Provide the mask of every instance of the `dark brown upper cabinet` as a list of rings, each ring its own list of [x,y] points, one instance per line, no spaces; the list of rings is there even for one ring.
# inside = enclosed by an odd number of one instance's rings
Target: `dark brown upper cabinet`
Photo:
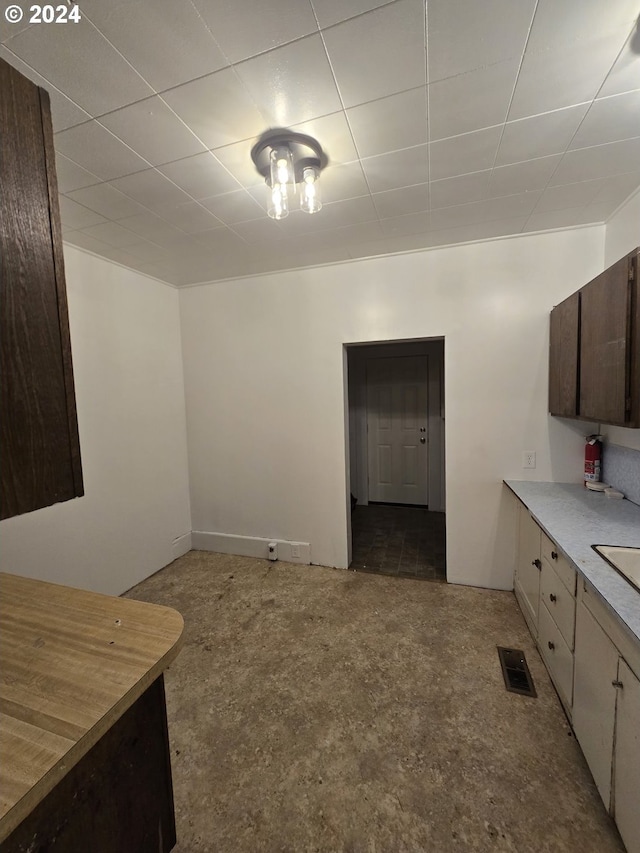
[[[640,307],[638,277],[638,256],[640,250],[636,249],[613,265],[551,311],[550,338],[549,408],[551,414],[628,427],[640,427]]]
[[[48,95],[0,58],[0,406],[0,442],[1,518],[10,517],[83,495],[83,485],[74,388],[51,119]]]

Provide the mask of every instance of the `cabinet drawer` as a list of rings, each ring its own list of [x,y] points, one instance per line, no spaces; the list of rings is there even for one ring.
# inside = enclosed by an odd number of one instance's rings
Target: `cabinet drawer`
[[[573,655],[563,638],[558,628],[544,604],[540,607],[538,627],[539,631],[538,642],[541,653],[553,681],[567,711],[570,712],[573,696],[573,674],[574,660]]]
[[[543,601],[571,651],[574,647],[575,609],[575,598],[569,592],[551,565],[543,558],[542,565],[540,594]]]
[[[576,579],[577,575],[575,570],[560,552],[554,542],[547,537],[543,532],[541,535],[541,549],[542,555],[554,569],[572,596],[576,595]]]

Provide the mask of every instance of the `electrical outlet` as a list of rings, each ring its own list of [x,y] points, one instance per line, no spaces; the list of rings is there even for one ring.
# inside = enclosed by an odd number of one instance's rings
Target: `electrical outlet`
[[[299,559],[300,557],[300,547],[297,543],[292,543],[291,548],[291,558],[294,559]]]
[[[522,461],[522,467],[532,469],[536,468],[536,451],[524,451]]]

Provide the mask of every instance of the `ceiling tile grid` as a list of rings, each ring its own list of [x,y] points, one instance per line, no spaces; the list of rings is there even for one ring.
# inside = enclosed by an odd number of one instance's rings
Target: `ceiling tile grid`
[[[639,0],[482,0],[235,0],[84,0],[80,24],[52,27],[2,24],[0,55],[51,93],[64,238],[67,242],[177,285],[530,232],[605,221],[640,184],[640,37],[638,29]],[[317,137],[330,159],[320,181],[325,206],[313,217],[294,210],[287,219],[275,223],[266,216],[266,189],[249,156],[254,141],[264,130],[282,125]]]

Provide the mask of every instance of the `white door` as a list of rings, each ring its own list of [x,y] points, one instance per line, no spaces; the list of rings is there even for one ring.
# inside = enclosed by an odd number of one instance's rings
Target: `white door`
[[[428,505],[428,356],[413,356],[369,359],[367,363],[368,495],[369,501]]]

